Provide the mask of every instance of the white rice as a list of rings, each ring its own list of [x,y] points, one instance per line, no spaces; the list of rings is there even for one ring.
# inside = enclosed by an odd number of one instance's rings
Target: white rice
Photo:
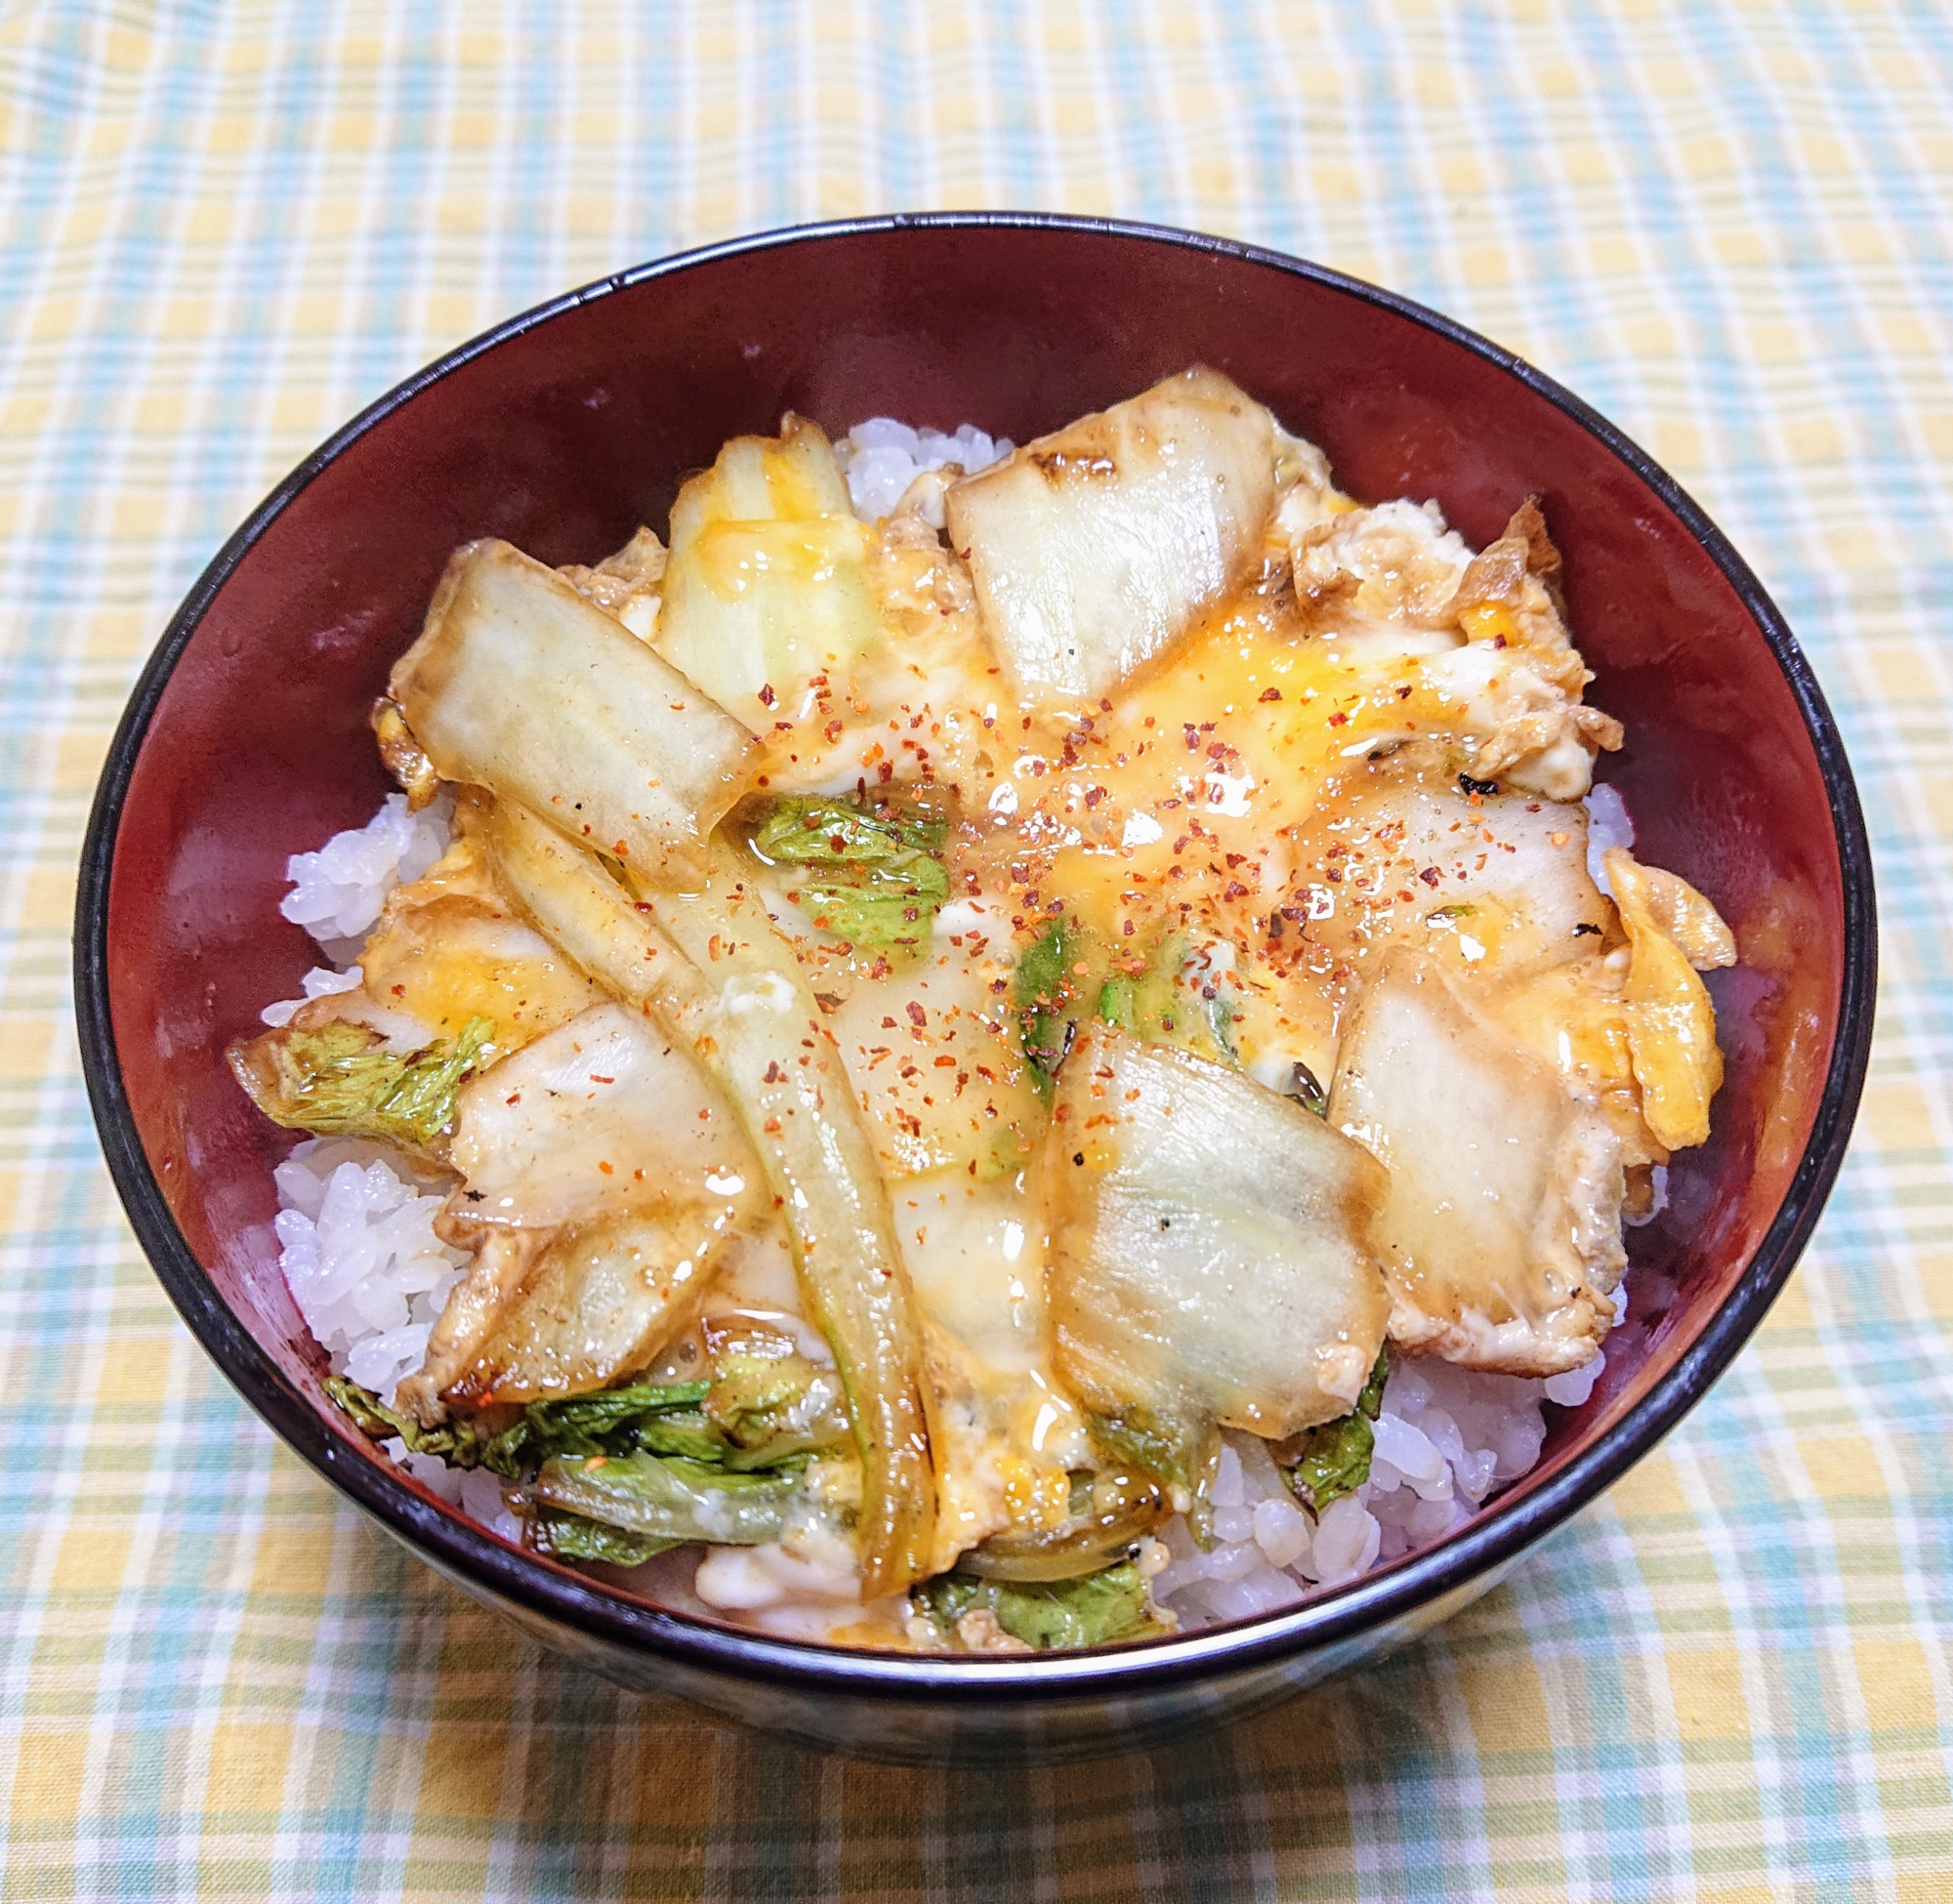
[[[342,971],[329,967],[315,967],[304,974],[301,981],[303,994],[300,998],[275,1002],[265,1008],[261,1014],[263,1023],[274,1027],[284,1027],[304,1005],[318,997],[336,995],[355,989],[363,979],[360,966],[353,965]]]
[[[1255,1615],[1295,1603],[1312,1589],[1345,1583],[1376,1565],[1431,1544],[1464,1523],[1495,1489],[1527,1472],[1537,1462],[1545,1437],[1544,1403],[1575,1406],[1585,1401],[1604,1365],[1603,1354],[1578,1371],[1545,1381],[1476,1373],[1435,1360],[1399,1361],[1386,1386],[1369,1480],[1353,1493],[1331,1503],[1316,1522],[1297,1505],[1262,1440],[1247,1433],[1226,1434],[1213,1496],[1214,1546],[1202,1553],[1179,1517],[1163,1531],[1171,1561],[1153,1582],[1154,1597],[1180,1615],[1183,1631]]]
[[[837,459],[845,475],[855,514],[867,521],[876,521],[893,512],[916,475],[953,465],[972,475],[1012,452],[1014,446],[1008,438],[995,438],[966,422],[952,436],[928,429],[918,431],[893,419],[879,416],[857,425],[835,445]]]
[[[343,962],[352,958],[379,917],[388,895],[397,884],[416,880],[439,858],[449,843],[453,798],[445,793],[418,814],[410,813],[404,794],[391,794],[367,825],[336,834],[315,851],[293,854],[286,869],[293,888],[280,904],[282,916],[306,929],[330,958]],[[320,984],[317,992],[348,989],[346,984]]]
[[[1635,828],[1621,794],[1611,785],[1595,783],[1583,801],[1589,819],[1587,861],[1590,878],[1610,900],[1614,897],[1601,860],[1604,852],[1611,848],[1631,849],[1635,840]]]
[[[464,1469],[450,1467],[437,1456],[412,1454],[397,1437],[382,1444],[386,1452],[433,1492],[478,1524],[516,1545],[520,1545],[523,1524],[507,1504],[502,1480],[484,1469]]]
[[[280,1267],[310,1331],[327,1351],[333,1368],[392,1404],[398,1380],[421,1366],[434,1323],[470,1259],[440,1243],[432,1225],[444,1201],[443,1189],[425,1194],[403,1156],[385,1144],[342,1138],[320,1138],[303,1141],[273,1173],[282,1207],[274,1224],[281,1247]]]

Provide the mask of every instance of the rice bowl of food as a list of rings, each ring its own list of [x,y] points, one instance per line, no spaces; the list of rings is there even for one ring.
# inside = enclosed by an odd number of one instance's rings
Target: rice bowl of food
[[[231,1378],[291,1443],[453,1580],[602,1670],[820,1741],[899,1754],[1097,1748],[1275,1698],[1440,1618],[1653,1442],[1737,1347],[1795,1261],[1849,1128],[1868,1028],[1871,907],[1849,774],[1808,672],[1755,581],[1660,472],[1547,381],[1428,313],[1307,266],[1182,235],[1039,220],[939,218],[785,234],[630,274],[466,346],[354,423],[274,495],[199,585],[135,698],[97,807],[76,943],[92,1086],[116,1178],[165,1284]]]

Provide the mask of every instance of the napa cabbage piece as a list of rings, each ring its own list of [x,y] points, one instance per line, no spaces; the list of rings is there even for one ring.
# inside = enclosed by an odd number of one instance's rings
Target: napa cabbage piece
[[[431,1416],[430,1396],[444,1406],[476,1407],[587,1393],[646,1365],[697,1312],[738,1223],[758,1207],[758,1179],[736,1197],[667,1198],[652,1208],[609,1212],[548,1231],[490,1228],[450,1212],[440,1221],[440,1233],[458,1247],[475,1247],[476,1259],[436,1325],[422,1369],[398,1385],[401,1397]]]
[[[466,1183],[450,1207],[476,1223],[546,1230],[622,1209],[650,1208],[674,1198],[738,1201],[759,1184],[759,1163],[732,1104],[692,1053],[642,1013],[605,999],[467,1082],[458,1093],[448,1160]]]
[[[1041,1092],[1047,1092],[1086,1016],[1155,1045],[1174,1045],[1221,1064],[1241,1065],[1234,1038],[1234,1005],[1203,970],[1189,933],[1168,930],[1143,942],[1130,939],[1115,949],[1061,913],[1018,954],[1010,988],[1027,1062]]]
[[[1067,1579],[1043,1582],[1012,1582],[958,1572],[942,1575],[914,1590],[911,1602],[944,1636],[970,1650],[1060,1650],[1156,1636],[1177,1630],[1172,1618],[1152,1607],[1145,1578],[1135,1560],[1127,1558],[1094,1572]],[[1000,1633],[1016,1645],[999,1646],[995,1635]]]
[[[709,1392],[711,1384],[637,1384],[575,1399],[531,1403],[507,1427],[490,1428],[473,1416],[458,1416],[432,1428],[409,1414],[382,1403],[376,1395],[343,1376],[330,1376],[323,1384],[330,1398],[367,1436],[380,1440],[398,1437],[412,1453],[436,1456],[458,1469],[482,1467],[513,1481],[555,1455],[625,1454],[644,1446],[661,1453],[678,1451],[707,1462],[723,1460],[726,1444],[708,1429],[701,1441],[685,1434],[687,1424],[702,1424],[697,1408]]]
[[[1271,415],[1225,376],[1200,367],[1163,381],[1138,396],[1025,445],[998,464],[948,488],[944,505],[951,544],[969,564],[985,629],[1015,685],[1028,694],[1062,699],[1101,696],[1180,638],[1196,615],[1258,566],[1274,497],[1275,442]]]
[[[850,983],[845,993],[828,994],[826,1022],[852,1078],[882,1174],[893,1181],[951,1171],[979,1185],[1018,1175],[1037,1153],[1045,1113],[1040,1088],[1045,1082],[1023,1055],[1019,1021],[1008,999],[990,989],[1007,968],[969,954],[937,938],[920,959],[891,964],[885,976]]]
[[[1496,791],[1460,774],[1455,754],[1442,744],[1412,743],[1374,761],[1353,762],[1296,836],[1297,883],[1307,890],[1309,937],[1366,978],[1399,948],[1427,953],[1454,971],[1515,977],[1584,957],[1601,941],[1611,922],[1608,907],[1587,868],[1588,818],[1584,807]]]
[[[1169,1516],[1171,1508],[1156,1478],[1135,1467],[1112,1467],[1070,1473],[1067,1512],[1055,1526],[1016,1527],[991,1535],[960,1557],[957,1571],[1020,1583],[1065,1580],[1104,1568]]]
[[[388,693],[440,777],[486,788],[503,800],[521,802],[572,837],[656,877],[683,884],[701,875],[707,837],[746,789],[757,767],[753,738],[729,714],[560,575],[502,541],[485,540],[458,549],[437,587],[420,637],[395,666]]]
[[[752,829],[749,842],[762,860],[786,872],[786,896],[817,926],[861,948],[913,959],[929,941],[934,920],[948,895],[948,876],[942,857],[948,835],[947,820],[888,806],[865,807],[852,801],[802,796],[773,801]]]
[[[432,1420],[444,1406],[481,1407],[594,1391],[644,1366],[697,1311],[730,1240],[762,1216],[762,1174],[734,1112],[688,1052],[680,1050],[641,1014],[607,1003],[590,1009],[472,1080],[458,1096],[447,1160],[464,1178],[438,1219],[442,1237],[476,1256],[436,1324],[423,1366],[399,1389],[407,1404]]]
[[[714,1377],[701,1403],[702,1418],[718,1437],[722,1448],[715,1458],[733,1469],[769,1467],[816,1450],[842,1450],[850,1440],[851,1428],[835,1372],[811,1364],[791,1339],[764,1325],[736,1315],[706,1318],[702,1333]]]
[[[921,1329],[869,1137],[794,951],[773,927],[731,848],[722,850],[705,892],[687,897],[642,889],[636,901],[599,865],[519,807],[498,807],[494,849],[500,875],[535,924],[612,995],[652,1014],[677,1042],[695,1054],[738,1111],[781,1212],[809,1315],[833,1348],[864,1471],[857,1532],[864,1589],[870,1595],[898,1591],[927,1573],[935,1504]]]
[[[548,1460],[524,1493],[533,1504],[667,1543],[700,1541],[723,1545],[758,1545],[781,1538],[790,1507],[801,1488],[797,1473],[736,1472],[679,1457],[662,1457],[643,1451],[624,1456],[556,1457]]]
[[[711,469],[684,484],[672,510],[670,552],[662,582],[664,595],[654,638],[658,651],[688,679],[756,732],[769,731],[776,719],[805,718],[811,710],[810,683],[828,672],[844,678],[857,671],[880,642],[880,623],[868,569],[874,535],[852,513],[846,485],[826,435],[810,420],[789,415],[778,437],[739,436],[726,443]]]
[[[481,1465],[494,1434],[471,1419],[462,1418],[430,1428],[407,1413],[386,1405],[372,1391],[341,1375],[328,1375],[322,1384],[327,1396],[364,1435],[377,1441],[399,1438],[411,1453],[436,1456],[455,1468],[468,1469]]]
[[[661,1425],[693,1411],[709,1390],[709,1383],[639,1383],[574,1398],[530,1403],[513,1425],[494,1435],[481,1462],[510,1479],[519,1478],[525,1469],[555,1457],[627,1453],[648,1443]]]
[[[823,1389],[820,1373],[810,1371],[791,1398],[777,1397],[772,1408],[748,1415],[729,1428],[725,1425],[727,1373],[720,1369],[709,1382],[635,1384],[570,1399],[530,1403],[514,1424],[486,1440],[478,1461],[511,1478],[557,1457],[625,1456],[640,1451],[737,1472],[798,1468],[812,1451],[843,1448],[848,1436],[845,1414],[836,1415],[833,1387]]]
[[[1291,1446],[1278,1452],[1277,1464],[1288,1488],[1304,1506],[1318,1514],[1335,1500],[1357,1491],[1369,1478],[1375,1444],[1374,1423],[1380,1415],[1389,1367],[1387,1350],[1382,1352],[1354,1407],[1348,1415],[1305,1431]]]
[[[1201,969],[1189,934],[1170,929],[1145,941],[1126,941],[1117,951],[1062,915],[1022,950],[1012,977],[1012,999],[1019,1017],[1024,1054],[1038,1084],[1046,1090],[1088,1015],[1149,1043],[1173,1045],[1206,1058],[1239,1068],[1239,1053],[1233,1037],[1233,1004]]]
[[[1671,1150],[1701,1143],[1708,1138],[1710,1103],[1723,1079],[1723,1057],[1717,1043],[1713,1003],[1696,972],[1735,963],[1734,937],[1709,901],[1676,874],[1641,866],[1625,849],[1613,848],[1602,858],[1629,943],[1630,967],[1622,1000],[1635,1077],[1641,1088],[1642,1116],[1656,1140]]]
[[[1475,1001],[1466,984],[1429,958],[1399,952],[1366,989],[1346,1036],[1329,1102],[1329,1123],[1369,1149],[1389,1169],[1388,1188],[1374,1227],[1391,1292],[1390,1340],[1411,1353],[1434,1353],[1472,1368],[1544,1378],[1584,1365],[1599,1348],[1614,1313],[1610,1299],[1625,1263],[1619,1221],[1625,1187],[1620,1142],[1591,1091],[1524,1048]]]
[[[237,1080],[263,1113],[281,1126],[325,1135],[371,1138],[429,1154],[452,1122],[457,1092],[495,1031],[493,1020],[475,1016],[454,1040],[437,1040],[405,1055],[389,1052],[378,1034],[363,1026],[335,1020],[312,1029],[288,1026],[229,1046],[226,1055]]]
[[[1170,930],[1159,935],[1143,955],[1114,960],[1096,1000],[1095,1014],[1101,1020],[1154,1044],[1172,1045],[1212,1061],[1239,1069],[1241,1055],[1236,1036],[1234,996],[1215,981],[1213,970],[1204,970],[1188,933]]]
[[[1102,956],[1088,936],[1061,915],[1021,952],[1012,979],[1012,1000],[1019,1015],[1022,1050],[1041,1090],[1048,1091],[1072,1043],[1078,1022],[1102,982],[1096,969],[1102,966]]]
[[[1172,1483],[1180,1507],[1200,1497],[1222,1425],[1278,1439],[1350,1411],[1382,1345],[1389,1304],[1371,1235],[1372,1214],[1385,1197],[1385,1173],[1366,1151],[1298,1104],[1227,1067],[1097,1024],[1082,1029],[1060,1074],[1046,1156],[1050,1247],[1047,1274],[1056,1371],[1067,1389],[1098,1418],[1094,1431],[1113,1452]]]
[[[604,1563],[626,1568],[637,1567],[683,1543],[676,1540],[644,1536],[580,1515],[544,1507],[533,1507],[524,1518],[523,1543],[535,1552],[563,1561]]]

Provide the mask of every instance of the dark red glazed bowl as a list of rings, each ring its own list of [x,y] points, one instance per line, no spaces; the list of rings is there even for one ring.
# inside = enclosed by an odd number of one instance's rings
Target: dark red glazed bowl
[[[1273,1701],[1442,1620],[1627,1469],[1678,1421],[1738,1350],[1791,1272],[1841,1162],[1867,1060],[1876,958],[1873,889],[1859,805],[1836,728],[1802,653],[1755,578],[1700,511],[1632,443],[1552,381],[1475,335],[1405,301],[1294,259],[1179,232],[1036,215],[893,218],[764,235],[625,272],[512,320],[407,381],[305,462],[241,527],[192,590],[136,687],[100,786],[82,866],[74,956],[87,1080],[108,1163],[137,1232],[182,1315],[243,1396],[299,1454],[451,1581],[595,1671],[821,1745],[915,1759],[1002,1751],[1056,1755],[1124,1747]],[[1444,1543],[1290,1612],[1153,1644],[1040,1658],[910,1658],[778,1641],[665,1611],[509,1547],[449,1511],[367,1445],[321,1397],[322,1363],[277,1270],[270,1168],[292,1140],[261,1120],[231,1083],[221,1051],[313,962],[306,936],[277,914],[285,856],[367,818],[387,789],[364,717],[456,543],[500,534],[549,563],[594,560],[666,514],[680,478],[734,433],[771,431],[789,407],[838,432],[876,412],[952,430],[966,419],[1022,441],[1197,360],[1218,366],[1329,452],[1343,486],[1367,499],[1434,496],[1469,540],[1484,542],[1535,492],[1562,550],[1575,639],[1599,676],[1590,696],[1628,724],[1628,749],[1603,765],[1629,800],[1649,856],[1709,892],[1736,931],[1742,966],[1713,977],[1729,1063],[1709,1144],[1677,1162],[1667,1215],[1633,1235],[1632,1313],[1592,1400],[1557,1421],[1540,1467]]]

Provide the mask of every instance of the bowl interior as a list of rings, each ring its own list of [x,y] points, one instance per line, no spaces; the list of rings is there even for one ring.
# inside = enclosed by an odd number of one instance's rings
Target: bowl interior
[[[1021,441],[1196,361],[1221,368],[1328,451],[1342,485],[1367,500],[1433,497],[1475,545],[1495,535],[1520,501],[1537,493],[1563,553],[1573,635],[1597,677],[1589,697],[1626,723],[1629,742],[1602,769],[1627,797],[1645,853],[1710,893],[1737,932],[1742,966],[1713,978],[1728,1061],[1711,1143],[1677,1160],[1667,1215],[1632,1235],[1632,1310],[1591,1402],[1556,1422],[1542,1465],[1504,1501],[1534,1491],[1666,1378],[1738,1284],[1790,1188],[1813,1128],[1840,1026],[1848,905],[1826,781],[1799,699],[1743,594],[1650,475],[1528,375],[1444,329],[1345,283],[1232,251],[1125,231],[1001,225],[846,230],[715,256],[564,303],[407,388],[301,472],[250,527],[185,638],[135,758],[113,846],[104,967],[115,1052],[142,1150],[189,1249],[261,1349],[345,1431],[317,1387],[324,1368],[278,1272],[270,1169],[294,1139],[263,1123],[233,1085],[221,1052],[314,962],[308,938],[277,915],[286,856],[367,818],[386,791],[365,717],[454,544],[499,534],[549,563],[597,560],[646,521],[661,531],[679,480],[735,432],[770,431],[789,407],[838,432],[874,413],[951,430],[966,420]]]

